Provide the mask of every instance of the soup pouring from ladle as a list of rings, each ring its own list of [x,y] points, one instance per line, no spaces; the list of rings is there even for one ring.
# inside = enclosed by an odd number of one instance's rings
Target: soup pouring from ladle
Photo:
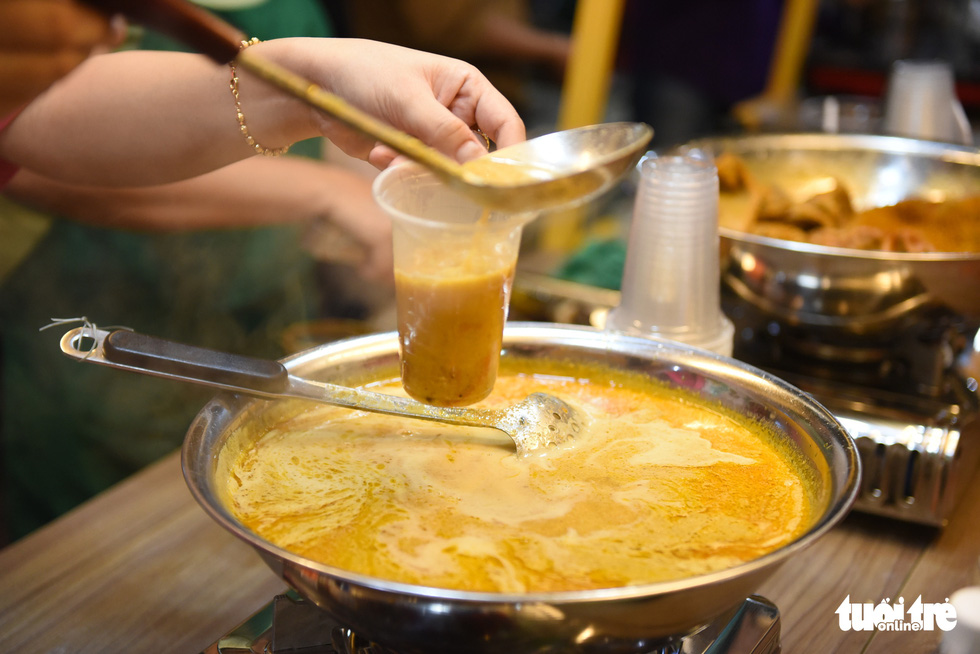
[[[549,449],[569,444],[584,429],[584,416],[561,399],[544,393],[534,393],[521,402],[504,408],[446,408],[427,405],[408,398],[311,380],[293,375],[281,362],[227,353],[179,343],[122,329],[110,331],[88,325],[69,330],[61,339],[61,350],[73,358],[120,369],[204,385],[266,398],[297,398],[362,410],[463,426],[491,428],[505,433],[513,440],[520,456],[539,454]]]
[[[412,136],[380,121],[306,79],[258,55],[250,48],[240,50],[246,35],[216,16],[183,0],[87,0],[89,4],[108,12],[117,12],[184,42],[219,62],[231,61],[285,92],[427,167],[453,188],[483,206],[503,211],[541,211],[576,206],[607,190],[637,163],[652,135],[651,127],[641,123],[611,123],[560,131],[504,148],[475,160],[461,164]]]

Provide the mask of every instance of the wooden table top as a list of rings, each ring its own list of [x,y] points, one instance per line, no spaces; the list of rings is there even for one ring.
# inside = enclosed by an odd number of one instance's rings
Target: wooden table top
[[[219,527],[197,506],[184,483],[176,453],[127,480],[42,529],[0,551],[0,640],[6,650],[18,652],[200,652],[271,600],[285,586],[249,547]],[[923,602],[944,602],[956,588],[979,583],[977,566],[980,546],[980,475],[975,475],[946,528],[941,531],[855,513],[803,553],[785,563],[758,591],[780,607],[783,652],[798,654],[836,652],[891,654],[937,652],[942,631],[864,633],[840,630],[836,609],[848,595],[851,602],[878,602],[905,596],[907,605],[920,595]]]

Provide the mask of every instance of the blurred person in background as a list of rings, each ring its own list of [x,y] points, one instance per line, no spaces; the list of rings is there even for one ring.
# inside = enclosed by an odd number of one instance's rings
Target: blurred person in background
[[[2,348],[2,476],[8,540],[23,535],[177,447],[192,417],[212,393],[197,387],[81,365],[60,355],[56,337],[36,333],[53,318],[87,316],[101,325],[121,324],[152,334],[223,350],[275,358],[284,354],[283,333],[289,327],[330,314],[317,264],[304,249],[310,221],[329,220],[345,230],[363,250],[361,273],[383,279],[390,275],[390,243],[387,221],[371,198],[368,177],[316,161],[322,138],[290,149],[307,155],[287,158],[253,157],[236,126],[227,67],[220,67],[213,94],[225,122],[210,135],[208,120],[188,121],[188,148],[180,148],[182,126],[152,118],[164,110],[136,88],[145,80],[163,94],[174,69],[147,66],[120,103],[85,91],[118,56],[158,62],[155,52],[109,54],[89,61],[26,108],[0,137],[0,152],[23,166],[8,181],[4,195],[18,202],[0,206],[0,229],[17,226],[16,252],[4,253],[0,288],[0,344]],[[331,27],[315,1],[297,0],[255,3],[224,15],[263,40],[286,36],[327,36]],[[515,112],[478,79],[466,77],[457,94],[439,97],[448,104],[475,85],[471,106],[456,110],[467,141],[482,147],[468,128],[482,110],[480,124],[506,141],[524,137]],[[267,137],[276,149],[291,143],[290,99],[259,93],[258,82],[241,74],[243,109],[260,143]],[[300,130],[325,132],[347,151],[385,166],[394,154],[325,120],[314,119],[298,126]],[[402,118],[415,130],[433,128],[435,107],[417,101]],[[368,44],[348,43],[365,62],[376,69],[388,58]],[[159,128],[130,133],[138,136],[109,142],[103,134],[126,130],[128,121],[149,123]],[[350,78],[336,80],[354,95],[368,84],[355,73]],[[87,101],[63,116],[59,99],[73,95]],[[290,124],[280,132],[263,128],[265,115]],[[146,34],[142,45],[169,48],[159,36]],[[253,46],[296,54],[291,43]],[[392,84],[382,78],[369,81],[391,89],[406,82],[403,74]],[[459,157],[465,157],[458,141],[439,145]],[[187,104],[189,113],[209,114],[211,107]],[[29,211],[28,206],[73,219],[62,220]],[[470,72],[449,61],[445,73]],[[298,43],[299,54],[315,50],[316,44]],[[83,123],[87,111],[105,122]],[[73,144],[91,140],[91,150]],[[126,88],[124,74],[113,81]]]
[[[730,131],[734,126],[730,113],[736,102],[761,94],[766,82],[784,0],[690,0],[686,2],[661,2],[646,0],[627,0],[621,34],[620,65],[629,80],[633,119],[650,124],[655,129],[651,147],[662,149],[681,144],[693,139]]]
[[[124,24],[117,19],[115,23],[102,14],[84,5],[68,0],[0,0],[0,116],[0,120],[27,103],[94,53],[107,51],[119,45],[125,34]]]
[[[567,33],[558,29],[538,27],[530,3],[526,0],[455,0],[449,3],[438,0],[347,0],[339,3],[349,36],[376,40],[462,59],[478,67],[511,102],[526,119],[536,109],[528,85],[542,82],[561,83],[571,46],[571,39]]]

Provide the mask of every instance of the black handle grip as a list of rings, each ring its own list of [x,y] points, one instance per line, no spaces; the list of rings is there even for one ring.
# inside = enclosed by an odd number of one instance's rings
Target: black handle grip
[[[180,41],[220,63],[227,63],[235,58],[241,47],[241,41],[248,39],[242,32],[217,16],[185,0],[83,0],[89,5],[107,14],[121,14],[135,22],[157,30]]]
[[[263,392],[277,393],[283,391],[288,384],[288,373],[284,366],[277,361],[227,353],[205,348],[188,345],[125,330],[116,330],[109,334],[103,342],[103,354],[108,361],[149,371],[196,380],[238,387]]]

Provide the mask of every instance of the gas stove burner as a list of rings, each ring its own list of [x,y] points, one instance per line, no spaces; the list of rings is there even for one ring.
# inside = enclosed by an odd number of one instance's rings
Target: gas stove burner
[[[332,616],[292,592],[278,596],[240,626],[208,647],[202,654],[406,654],[365,640],[337,622]],[[708,625],[695,634],[678,640],[675,644],[646,650],[641,654],[777,654],[780,649],[780,619],[777,607],[762,596],[750,596],[733,611]],[[547,645],[527,654],[551,654],[559,651]],[[598,654],[603,654],[600,647],[593,650]]]
[[[723,295],[724,310],[736,325],[735,357],[766,369],[790,370],[798,375],[829,380],[852,386],[860,386],[924,397],[941,397],[945,391],[944,378],[956,357],[969,347],[977,327],[941,309],[923,310],[916,314],[916,320],[894,325],[889,330],[857,333],[831,328],[822,329],[785,323],[728,292]]]

